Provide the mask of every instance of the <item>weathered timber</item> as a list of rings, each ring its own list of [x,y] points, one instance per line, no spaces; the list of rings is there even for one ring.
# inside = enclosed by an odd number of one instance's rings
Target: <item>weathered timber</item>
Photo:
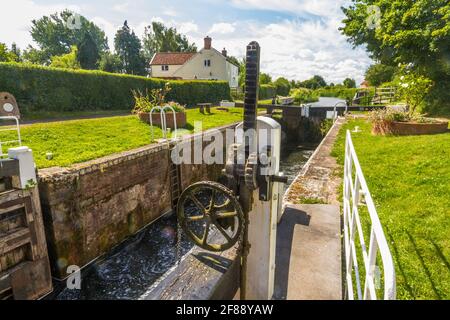
[[[240,257],[236,246],[226,251],[218,253],[212,253],[196,247],[181,261],[180,265],[171,270],[144,295],[140,298],[144,300],[231,300],[235,295],[239,287],[240,267]]]
[[[20,300],[37,299],[52,291],[52,286],[46,242],[37,186],[26,190],[14,189],[0,193],[0,299],[6,298]]]

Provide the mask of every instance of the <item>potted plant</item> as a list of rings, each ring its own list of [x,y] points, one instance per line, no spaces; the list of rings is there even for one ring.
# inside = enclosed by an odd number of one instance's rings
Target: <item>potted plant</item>
[[[166,96],[170,89],[169,83],[162,87],[164,88],[151,90],[145,94],[139,91],[133,91],[133,95],[135,100],[135,106],[132,112],[138,116],[142,122],[150,123],[150,112],[153,125],[160,127],[162,126],[161,121],[161,107],[165,109],[166,119],[166,124],[167,128],[175,129],[175,118],[178,129],[179,128],[185,127],[187,122],[185,108],[177,102],[172,101],[166,102]],[[171,107],[175,112],[175,116],[170,108],[166,108],[167,107]],[[156,107],[160,107],[155,109],[151,114],[151,110]]]
[[[406,102],[406,106],[405,110],[396,110],[389,107],[385,109],[371,112],[369,119],[373,122],[372,133],[376,135],[384,135],[388,134],[399,135],[414,135],[444,133],[448,131],[448,122],[441,121],[427,117],[417,112],[418,107],[422,104],[425,98],[432,86],[432,81],[421,75],[418,75],[412,72],[407,68],[403,69],[404,75],[400,76],[400,81],[397,92],[399,97]]]

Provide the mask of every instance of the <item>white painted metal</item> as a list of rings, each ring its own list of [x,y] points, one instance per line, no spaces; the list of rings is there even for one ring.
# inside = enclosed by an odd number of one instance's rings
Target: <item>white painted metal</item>
[[[339,102],[335,104],[334,109],[334,120],[336,121],[338,117],[337,111],[337,107],[342,106],[340,107],[345,106],[345,110],[344,114],[347,114],[348,110],[348,104],[345,102]]]
[[[235,102],[232,102],[224,100],[222,102],[221,100],[220,106],[223,107],[235,107]]]
[[[1,118],[0,116],[0,120],[14,120],[15,122],[15,127],[10,128],[8,127],[5,129],[0,129],[0,132],[5,131],[16,131],[17,133],[17,140],[4,141],[0,141],[0,157],[6,156],[8,154],[3,153],[3,145],[10,143],[18,143],[20,147],[22,145],[19,120],[17,117],[13,116],[2,116]]]
[[[344,225],[344,240],[346,264],[346,278],[347,286],[346,290],[348,299],[352,300],[356,299],[361,300],[377,300],[376,286],[379,281],[377,272],[378,268],[376,259],[379,251],[381,257],[382,269],[384,272],[384,294],[382,299],[387,300],[392,300],[396,299],[396,279],[395,270],[391,253],[380,221],[356,154],[352,140],[350,131],[347,132],[345,152],[344,179],[344,201],[343,205]],[[360,217],[359,212],[359,208],[362,204],[362,200],[365,200],[370,219],[371,225],[369,248],[367,250]],[[357,256],[360,252],[362,254],[364,266],[364,272],[362,279],[359,270]],[[354,284],[356,284],[356,298],[354,292]]]
[[[35,164],[32,152],[32,150],[25,146],[15,148],[9,148],[8,153],[9,158],[19,160],[20,183],[20,187],[23,189],[27,188],[31,184],[36,184],[37,182]]]
[[[174,137],[176,140],[177,136],[177,130],[176,113],[173,107],[167,105],[167,106],[162,107],[158,106],[152,108],[149,114],[150,125],[151,129],[151,136],[152,142],[154,139],[154,133],[152,117],[153,112],[158,111],[160,111],[161,121],[161,126],[163,137],[166,141],[167,139],[167,121],[166,114],[165,110],[168,109],[172,112],[174,119]]]
[[[246,300],[268,300],[272,298],[274,289],[276,244],[276,235],[279,212],[281,209],[280,200],[282,200],[283,192],[278,183],[274,183],[272,187],[272,193],[270,197],[270,201],[259,201],[259,189],[253,193],[253,204],[252,209],[249,213],[248,238],[250,245],[249,254],[247,260],[246,281]],[[260,154],[266,152],[268,146],[271,146],[271,174],[277,174],[281,175],[280,171],[281,137],[281,126],[274,120],[270,118],[261,116],[257,118],[258,150]],[[236,143],[243,143],[243,124],[241,123],[236,128]]]

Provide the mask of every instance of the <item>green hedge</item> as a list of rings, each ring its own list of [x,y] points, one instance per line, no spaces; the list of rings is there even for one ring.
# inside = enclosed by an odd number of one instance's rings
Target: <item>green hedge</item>
[[[358,89],[354,88],[336,87],[338,86],[330,88],[325,88],[317,89],[316,92],[322,97],[335,97],[343,99],[353,100],[354,97]]]
[[[40,66],[11,63],[0,63],[0,90],[12,93],[17,99],[23,113],[38,111],[77,111],[100,110],[118,110],[133,109],[134,101],[131,91],[159,88],[163,86],[165,81],[161,80],[129,75],[113,74],[100,71],[75,70],[59,69]],[[167,100],[172,100],[188,106],[192,106],[202,102],[216,103],[222,100],[231,100],[230,89],[227,81],[183,81],[169,81],[172,89],[167,96]]]
[[[319,101],[319,96],[318,92],[305,88],[295,88],[297,89],[292,89],[290,93],[290,96],[294,97],[296,105],[297,104],[310,103]]]
[[[277,95],[276,92],[276,88],[274,85],[266,84],[261,84],[259,90],[259,99],[262,100],[270,99]]]

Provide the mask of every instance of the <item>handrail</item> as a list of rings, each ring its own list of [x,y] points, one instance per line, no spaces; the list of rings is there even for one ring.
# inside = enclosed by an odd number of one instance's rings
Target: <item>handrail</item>
[[[345,151],[344,178],[344,206],[343,210],[344,220],[344,241],[346,268],[346,280],[347,284],[346,289],[348,299],[353,300],[354,296],[353,281],[355,281],[358,300],[377,300],[376,288],[377,254],[380,253],[384,272],[384,300],[392,300],[396,299],[396,279],[395,270],[391,253],[371,195],[369,190],[356,153],[352,140],[350,131],[347,132]],[[359,207],[363,198],[368,210],[371,226],[369,250],[367,251],[363,230],[359,213]],[[361,281],[358,263],[355,236],[358,234],[360,248],[363,258],[365,272],[364,279],[364,289],[362,292]]]
[[[154,112],[159,110],[160,111],[161,123],[161,127],[164,139],[167,140],[167,121],[166,114],[165,110],[168,109],[172,111],[174,122],[174,128],[175,140],[177,137],[177,126],[176,113],[173,107],[167,105],[163,107],[157,106],[156,106],[152,108],[149,114],[149,118],[151,130],[151,141],[155,140],[154,139],[154,134],[152,117],[153,113]]]
[[[21,146],[22,146],[21,136],[19,119],[17,117],[13,116],[0,116],[0,120],[14,120],[16,123],[15,128],[0,129],[0,132],[5,131],[11,131],[15,130],[17,133],[17,140],[5,141],[0,141],[0,157],[6,156],[8,154],[4,154],[3,151],[3,146],[4,144],[18,142],[20,147]]]
[[[345,108],[345,113],[343,114],[346,114],[348,110],[348,104],[345,102],[341,101],[337,103],[334,106],[334,111],[333,109],[334,114],[333,114],[335,122],[336,121],[338,117],[337,112],[337,107],[340,105],[344,104],[344,105],[346,109]]]

